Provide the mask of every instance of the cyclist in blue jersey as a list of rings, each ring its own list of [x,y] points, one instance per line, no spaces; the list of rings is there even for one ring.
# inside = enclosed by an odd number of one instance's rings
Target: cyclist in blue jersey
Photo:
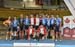
[[[28,16],[26,16],[24,20],[24,32],[25,30],[24,34],[24,38],[27,39],[27,34],[26,29],[27,31],[30,25],[30,20]]]
[[[50,26],[51,34],[53,41],[55,38],[55,31],[54,33],[55,27],[55,19],[54,15],[51,15],[50,22]]]
[[[62,21],[60,17],[59,16],[58,14],[56,17],[56,27],[55,27],[56,39],[59,39],[60,35],[59,37],[60,33],[60,30]]]
[[[28,16],[26,16],[26,18],[24,20],[25,29],[27,30],[28,29],[30,24],[30,20]]]
[[[47,16],[47,29],[49,32],[50,28],[50,18],[51,17]]]
[[[42,20],[42,25],[44,25],[46,27],[47,20],[45,16],[46,15],[43,15]]]
[[[39,14],[40,24],[39,26],[42,25],[42,16],[40,15]]]
[[[47,19],[47,27],[46,25],[48,33],[48,38],[50,38],[50,16],[48,14]]]
[[[18,20],[17,20],[15,16],[12,22],[12,28],[13,32],[12,37],[13,35],[13,39],[18,39],[16,38],[17,36],[17,28],[19,24]]]

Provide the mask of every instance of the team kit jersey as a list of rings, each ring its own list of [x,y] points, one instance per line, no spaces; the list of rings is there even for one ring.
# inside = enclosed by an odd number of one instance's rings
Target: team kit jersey
[[[30,19],[29,18],[25,18],[24,21],[25,26],[26,25],[30,25]]]
[[[55,26],[55,18],[50,18],[50,28],[53,30]]]
[[[21,31],[23,31],[24,25],[24,19],[19,18],[21,19],[17,20],[19,21],[19,26]]]
[[[47,18],[46,28],[48,32],[50,29],[50,18]]]
[[[47,21],[46,18],[42,18],[42,25],[46,26]]]
[[[30,24],[30,19],[29,18],[25,18],[24,21],[24,29],[28,29],[28,28]]]
[[[48,18],[47,21],[47,26],[50,26],[50,18]]]
[[[61,22],[61,18],[56,18],[56,32],[57,32],[61,31],[58,29],[60,29],[60,25],[62,21]]]
[[[17,31],[18,24],[19,24],[18,20],[13,20],[12,23],[12,27],[13,31]]]
[[[31,25],[34,25],[34,18],[30,18],[30,21]]]
[[[61,19],[62,18],[56,18],[56,26],[60,26],[61,21],[62,23]]]
[[[38,26],[39,26],[40,22],[40,19],[39,18],[35,18],[35,25]]]
[[[41,35],[46,35],[47,32],[45,27],[39,27],[38,29],[38,33],[43,34]]]
[[[29,35],[27,36],[34,35],[34,28],[28,28],[27,34]]]
[[[8,27],[8,31],[9,33],[12,29],[12,21],[10,20],[6,20],[5,23],[6,23]]]

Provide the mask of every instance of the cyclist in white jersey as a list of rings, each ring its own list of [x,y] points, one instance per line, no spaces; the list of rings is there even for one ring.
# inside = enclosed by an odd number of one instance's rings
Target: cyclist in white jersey
[[[38,16],[39,15],[36,15],[35,22],[35,27],[37,30],[40,24],[40,20]]]
[[[30,15],[30,25],[32,25],[34,29],[34,27],[34,15]]]

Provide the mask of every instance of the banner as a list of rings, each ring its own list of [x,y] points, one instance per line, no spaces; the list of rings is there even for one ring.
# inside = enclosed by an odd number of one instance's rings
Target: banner
[[[64,39],[75,39],[75,18],[72,16],[64,16],[63,19],[63,33]]]
[[[53,43],[14,43],[14,47],[55,47],[55,44]]]
[[[71,25],[71,39],[75,39],[75,18],[73,17],[72,16]]]
[[[71,24],[72,16],[64,16],[63,19],[63,35],[64,39],[71,39],[71,33],[69,32],[71,32],[70,28],[71,30]]]
[[[75,17],[75,0],[64,0],[64,1],[69,9],[73,16]]]

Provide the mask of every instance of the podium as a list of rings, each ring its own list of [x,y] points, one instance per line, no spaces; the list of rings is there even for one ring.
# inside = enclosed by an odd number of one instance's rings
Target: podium
[[[27,41],[28,40],[23,40],[21,41],[17,42],[19,41],[14,42],[13,46],[16,47],[55,47],[55,44],[53,40],[41,40],[39,41],[35,40],[37,41],[33,40]]]

